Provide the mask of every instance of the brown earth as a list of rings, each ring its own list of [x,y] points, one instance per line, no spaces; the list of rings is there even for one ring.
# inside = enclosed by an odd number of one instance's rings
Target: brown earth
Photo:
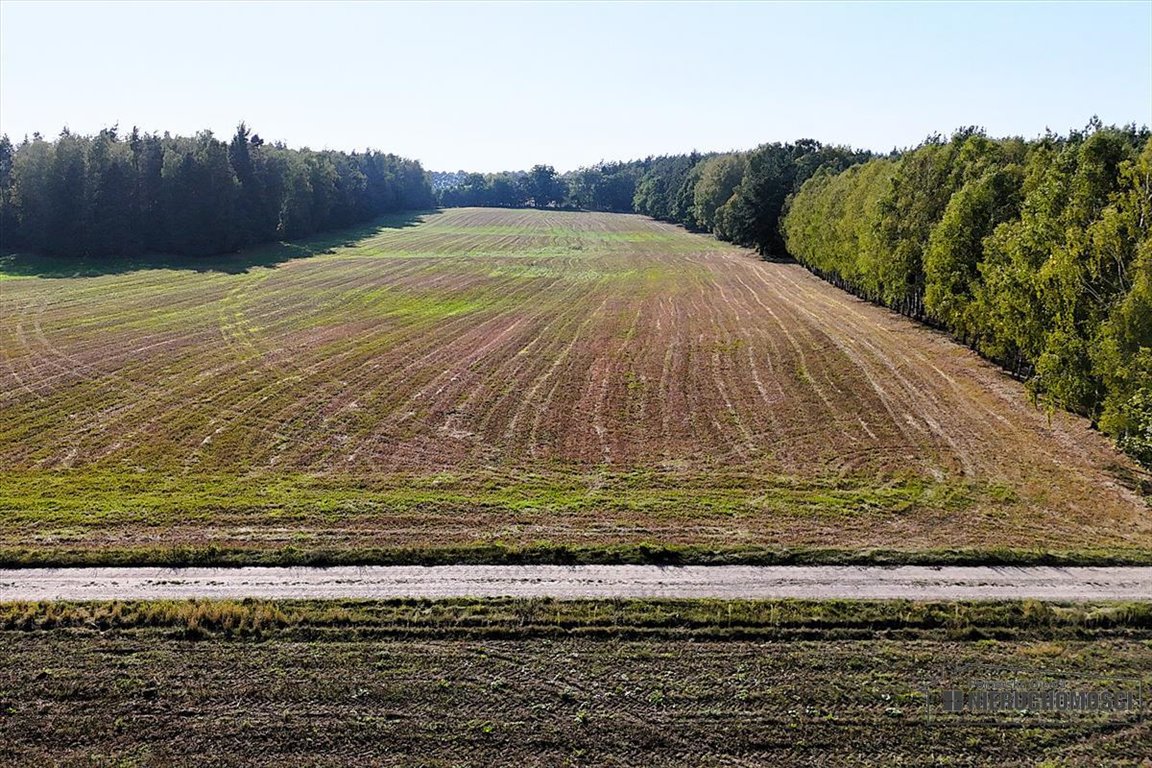
[[[292,530],[306,536],[303,546],[424,546],[449,525],[419,523],[448,516],[462,528],[445,541],[463,545],[481,541],[587,543],[586,531],[606,528],[610,542],[788,546],[1152,551],[1152,513],[1137,487],[1148,478],[1081,418],[1034,408],[1022,386],[947,337],[842,293],[792,264],[767,263],[740,249],[637,216],[455,208],[408,228],[383,228],[348,246],[266,267],[214,261],[197,270],[145,269],[101,276],[0,279],[0,465],[0,510],[9,513],[0,548],[69,546],[282,546]],[[263,486],[320,479],[335,499],[368,486],[446,482],[464,494],[519,489],[527,478],[541,487],[460,509],[428,497],[417,510],[380,498],[276,521],[284,503],[221,499],[213,510],[183,498],[221,477],[248,483],[255,497]],[[664,491],[688,492],[675,515],[650,500]],[[582,504],[557,505],[552,489],[586,493]],[[800,504],[779,490],[798,484],[813,490]],[[847,488],[856,495],[829,503],[821,494]]]
[[[0,604],[0,763],[16,765],[137,766],[215,765],[548,766],[1070,765],[1142,765],[1152,729],[1145,701],[1119,711],[944,711],[943,692],[992,685],[1076,692],[1147,692],[1151,655],[1146,610],[1075,609],[1024,604],[829,604],[599,601],[579,604],[544,601],[279,603],[168,603]]]

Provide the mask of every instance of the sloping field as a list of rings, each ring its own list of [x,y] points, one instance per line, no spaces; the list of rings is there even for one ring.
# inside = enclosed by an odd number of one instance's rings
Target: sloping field
[[[381,225],[320,253],[333,242],[286,246],[187,268],[137,268],[101,275],[43,276],[11,259],[0,285],[0,549],[6,562],[154,560],[373,559],[431,555],[590,548],[601,552],[809,550],[991,551],[1104,553],[1148,560],[1152,551],[1152,512],[1136,488],[1148,478],[1078,418],[1034,409],[1022,387],[947,338],[844,294],[794,265],[765,263],[745,251],[636,216],[456,208],[408,226]]]

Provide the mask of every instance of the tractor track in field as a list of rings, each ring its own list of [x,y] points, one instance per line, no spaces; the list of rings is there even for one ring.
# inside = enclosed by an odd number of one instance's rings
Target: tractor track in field
[[[578,599],[679,598],[714,599],[889,599],[931,601],[959,600],[1152,601],[1152,567],[1074,567],[788,566],[524,565],[449,565],[445,566],[390,566],[191,568],[132,567],[0,570],[0,601],[194,599],[369,599],[491,597]]]
[[[101,541],[123,547],[214,546],[242,548],[293,528],[309,546],[393,546],[392,536],[428,519],[439,536],[449,513],[473,520],[447,539],[462,546],[496,540],[518,546],[621,543],[827,548],[1152,551],[1152,511],[1140,488],[1152,480],[1079,417],[1036,409],[1022,386],[947,337],[842,292],[793,264],[766,262],[743,250],[635,215],[453,208],[424,218],[420,226],[387,229],[323,254],[231,271],[154,269],[96,276],[5,280],[0,287],[0,404],[0,467],[0,546],[82,549]],[[174,488],[201,477],[248,478],[254,484],[321,480],[333,488],[333,505],[316,513],[256,499],[238,512],[226,500],[200,500],[200,518],[182,517],[177,496],[167,518],[150,514]],[[111,490],[66,521],[59,499],[41,499],[35,472],[68,472]],[[396,486],[398,477],[440,478],[458,483],[447,503],[434,492],[389,503],[339,501],[340,492]],[[785,507],[777,489],[826,487],[799,506]],[[482,476],[493,497],[469,508],[467,479]],[[541,488],[538,498],[501,499],[498,490],[525,482]],[[843,491],[876,488],[877,496],[846,506]],[[684,509],[650,501],[669,491],[684,492]],[[572,489],[598,493],[604,480],[615,489],[601,504]],[[60,520],[57,529],[34,520],[35,504]]]

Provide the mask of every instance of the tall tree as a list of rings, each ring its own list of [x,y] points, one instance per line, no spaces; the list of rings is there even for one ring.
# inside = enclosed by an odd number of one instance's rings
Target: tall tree
[[[558,205],[563,201],[566,195],[566,188],[551,165],[535,165],[529,172],[525,181],[527,190],[533,206],[537,208],[543,208]]]

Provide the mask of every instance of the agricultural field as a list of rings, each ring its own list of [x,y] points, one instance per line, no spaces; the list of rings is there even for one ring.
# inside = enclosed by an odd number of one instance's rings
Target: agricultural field
[[[0,763],[147,766],[199,765],[337,765],[426,766],[985,765],[1014,757],[1021,765],[1142,765],[1138,745],[1152,738],[1147,708],[1112,712],[943,712],[941,690],[986,678],[1088,690],[1131,690],[1152,683],[1152,626],[1147,605],[936,604],[768,601],[626,601],[580,602],[492,600],[480,601],[2,604],[0,616]]]
[[[882,559],[1029,561],[1043,559],[1152,561],[1152,520],[1147,499],[1148,476],[1080,418],[1035,408],[1021,385],[944,336],[840,292],[793,264],[764,262],[745,250],[634,215],[454,208],[317,239],[212,259],[92,265],[11,255],[0,260],[0,561],[7,563],[196,562],[375,562],[524,559],[732,561]]]

